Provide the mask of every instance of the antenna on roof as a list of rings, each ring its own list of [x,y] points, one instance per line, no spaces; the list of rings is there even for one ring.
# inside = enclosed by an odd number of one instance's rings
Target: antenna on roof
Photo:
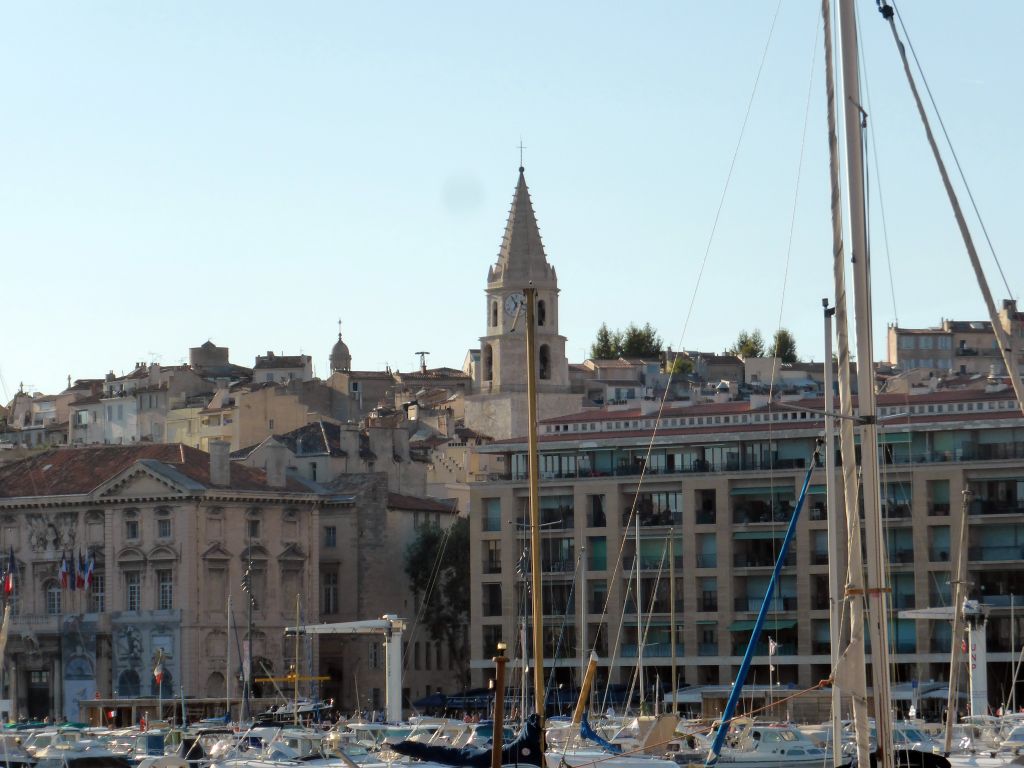
[[[421,373],[426,373],[427,369],[426,364],[426,356],[431,353],[427,351],[419,351],[414,353],[420,357],[420,369]]]

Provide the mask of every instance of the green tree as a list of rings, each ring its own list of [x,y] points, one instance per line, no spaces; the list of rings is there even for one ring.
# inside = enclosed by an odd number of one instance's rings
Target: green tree
[[[686,376],[693,372],[694,368],[694,364],[692,360],[681,353],[676,354],[670,365],[669,371],[674,376]]]
[[[764,357],[764,341],[760,331],[756,328],[753,332],[741,331],[737,337],[736,342],[726,352],[729,354],[737,355],[744,358],[759,357]]]
[[[653,327],[648,322],[641,328],[632,322],[622,334],[621,355],[628,357],[656,357],[662,354],[662,341]]]
[[[591,348],[590,353],[591,359],[599,360],[604,359],[616,359],[619,355],[620,340],[617,333],[612,333],[608,328],[606,323],[603,322],[597,333],[596,339]]]
[[[421,527],[417,536],[406,549],[404,568],[410,587],[421,605],[421,622],[433,639],[445,642],[452,658],[457,660],[464,683],[468,684],[468,665],[469,649],[466,644],[470,602],[469,523],[467,518],[459,516],[447,531],[430,524]]]
[[[793,335],[788,329],[780,328],[774,335],[773,342],[768,354],[771,357],[778,357],[784,363],[794,363],[798,361],[796,341]]]

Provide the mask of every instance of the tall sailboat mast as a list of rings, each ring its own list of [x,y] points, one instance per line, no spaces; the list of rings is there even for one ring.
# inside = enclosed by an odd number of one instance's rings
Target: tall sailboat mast
[[[526,355],[528,418],[529,495],[530,513],[531,584],[532,604],[534,675],[536,711],[540,719],[540,730],[543,735],[546,691],[544,677],[543,630],[543,610],[541,588],[541,554],[539,484],[539,449],[537,431],[538,416],[537,409],[537,369],[535,330],[536,290],[532,283],[524,291],[526,310]]]
[[[888,609],[884,541],[881,518],[871,318],[870,263],[867,236],[862,131],[866,123],[866,114],[861,107],[856,19],[853,0],[839,0],[839,12],[847,173],[849,219],[851,236],[857,339],[858,420],[860,425],[862,494],[867,549],[865,596],[867,600],[872,659],[872,676],[879,768],[893,768],[890,706]]]

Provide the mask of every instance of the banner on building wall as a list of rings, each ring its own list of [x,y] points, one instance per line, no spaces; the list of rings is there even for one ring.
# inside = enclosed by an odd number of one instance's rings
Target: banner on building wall
[[[95,622],[83,620],[81,616],[70,616],[63,619],[61,631],[62,682],[64,708],[63,715],[66,720],[73,722],[82,720],[81,702],[93,700],[97,692],[96,677],[96,639],[98,627]]]

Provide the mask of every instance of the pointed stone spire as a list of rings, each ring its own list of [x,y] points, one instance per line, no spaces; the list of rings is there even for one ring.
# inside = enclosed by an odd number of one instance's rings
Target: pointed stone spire
[[[523,169],[520,165],[518,180],[496,264],[489,271],[488,284],[505,283],[524,284],[531,280],[537,285],[553,283],[556,279],[555,270],[548,264]]]

